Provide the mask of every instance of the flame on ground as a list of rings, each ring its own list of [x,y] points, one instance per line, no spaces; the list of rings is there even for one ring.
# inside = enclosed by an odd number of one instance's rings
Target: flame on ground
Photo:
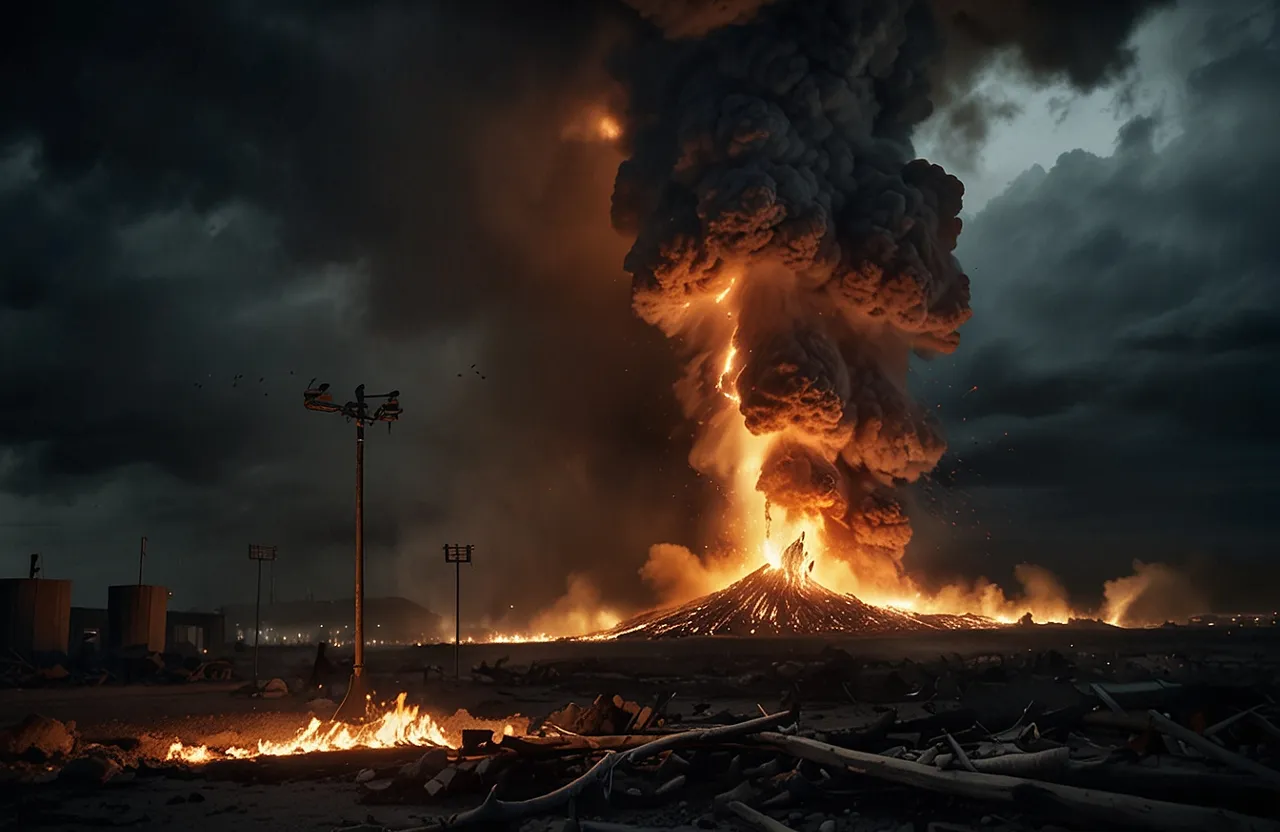
[[[401,692],[395,700],[394,707],[362,725],[351,725],[334,722],[325,723],[316,718],[290,738],[279,742],[259,740],[255,748],[230,747],[220,752],[203,745],[196,746],[175,742],[169,747],[166,760],[202,764],[217,759],[245,759],[263,756],[282,756],[362,748],[388,748],[406,746],[457,748],[457,741],[433,717],[420,711],[418,707],[405,704],[406,694]],[[515,733],[515,725],[508,723],[501,728],[501,734],[509,736]]]

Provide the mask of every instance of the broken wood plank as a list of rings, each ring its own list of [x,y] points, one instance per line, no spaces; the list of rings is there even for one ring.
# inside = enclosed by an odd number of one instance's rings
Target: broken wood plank
[[[1154,727],[1163,734],[1181,741],[1194,748],[1206,757],[1240,770],[1254,775],[1280,789],[1280,772],[1229,750],[1177,723],[1154,710],[1150,710],[1148,714]]]
[[[654,757],[672,748],[745,736],[795,723],[799,712],[794,708],[788,712],[782,712],[739,723],[652,737],[650,743],[619,753],[608,753],[582,775],[550,793],[522,801],[503,801],[498,799],[495,785],[481,805],[430,826],[416,827],[404,832],[423,832],[443,828],[451,829],[472,826],[487,828],[555,810],[574,800],[587,789],[607,783],[613,769],[622,764],[629,764]]]

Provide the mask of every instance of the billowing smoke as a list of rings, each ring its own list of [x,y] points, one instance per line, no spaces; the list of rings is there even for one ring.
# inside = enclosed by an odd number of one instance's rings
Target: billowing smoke
[[[630,156],[619,169],[614,190],[614,226],[637,236],[624,265],[633,278],[634,306],[643,319],[676,337],[691,351],[692,376],[702,382],[681,387],[691,416],[736,407],[749,434],[768,440],[754,485],[774,507],[822,518],[848,530],[844,541],[858,553],[899,560],[912,533],[894,488],[932,470],[946,448],[937,423],[905,390],[909,356],[954,351],[959,328],[970,317],[968,280],[953,255],[961,225],[962,184],[937,166],[914,158],[908,135],[931,111],[928,81],[936,40],[929,6],[909,1],[807,0],[753,5],[697,38],[686,37],[705,28],[674,17],[671,3],[652,13],[675,37],[645,42],[619,70],[629,94],[626,136]]]

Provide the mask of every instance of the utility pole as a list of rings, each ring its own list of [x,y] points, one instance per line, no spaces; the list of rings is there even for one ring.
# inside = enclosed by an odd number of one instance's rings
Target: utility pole
[[[272,546],[249,544],[249,559],[257,562],[257,584],[255,606],[255,628],[253,681],[256,689],[259,682],[259,646],[261,627],[261,618],[260,614],[262,566],[263,561],[270,561],[273,565],[277,554],[277,546]]]
[[[143,574],[144,562],[146,557],[147,543],[147,537],[142,535],[140,543],[139,562],[138,584],[140,587],[143,583]]]
[[[365,429],[368,423],[387,422],[389,432],[392,422],[397,421],[402,412],[398,399],[400,391],[394,390],[385,394],[366,394],[364,384],[359,385],[355,391],[356,399],[341,405],[334,403],[327,383],[315,387],[313,378],[304,394],[304,406],[309,410],[343,415],[348,421],[354,421],[356,426],[355,538],[355,565],[354,598],[355,628],[353,672],[346,695],[334,716],[334,720],[357,721],[365,717],[371,693],[364,674],[364,620],[363,470]],[[373,410],[369,403],[370,398],[384,401]]]
[[[455,679],[460,679],[460,566],[464,563],[471,563],[474,549],[473,544],[446,544],[444,548],[445,562],[454,564],[456,573],[455,580]]]

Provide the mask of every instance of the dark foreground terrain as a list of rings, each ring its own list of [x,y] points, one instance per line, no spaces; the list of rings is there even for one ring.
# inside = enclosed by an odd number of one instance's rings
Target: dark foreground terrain
[[[1274,700],[1280,675],[1280,633],[1269,630],[1122,630],[1048,626],[981,632],[943,632],[878,638],[639,641],[463,646],[463,681],[453,680],[454,650],[447,645],[370,652],[369,665],[380,696],[406,692],[409,701],[442,716],[464,707],[472,716],[499,720],[517,714],[554,725],[533,745],[469,746],[461,756],[425,759],[420,749],[357,750],[184,766],[162,762],[173,741],[220,749],[285,738],[333,708],[300,687],[310,673],[311,649],[263,649],[263,678],[282,678],[294,692],[271,700],[240,693],[243,682],[81,687],[62,685],[0,691],[0,725],[10,725],[33,713],[76,724],[75,750],[45,761],[11,760],[0,797],[0,829],[326,830],[359,825],[405,830],[478,806],[494,783],[505,801],[552,792],[585,773],[609,748],[625,752],[641,741],[620,736],[729,724],[799,707],[799,722],[789,715],[735,737],[709,737],[614,772],[568,799],[509,824],[481,817],[468,828],[561,828],[572,813],[583,830],[762,829],[828,832],[1146,828],[1280,829],[1280,746]],[[94,759],[109,756],[120,771],[69,775],[66,757]],[[1098,806],[1079,806],[1044,783],[1083,789]],[[1116,808],[1112,792],[1148,803]],[[1168,801],[1184,805],[1170,821]],[[239,672],[248,671],[248,656],[238,655]],[[1020,779],[996,782],[994,770]]]

